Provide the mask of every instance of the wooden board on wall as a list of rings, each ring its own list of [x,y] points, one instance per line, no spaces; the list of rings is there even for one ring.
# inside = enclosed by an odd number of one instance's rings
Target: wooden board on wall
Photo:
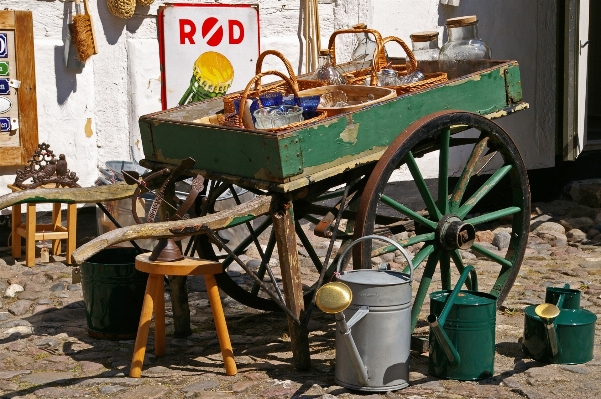
[[[38,144],[38,129],[36,87],[33,34],[33,20],[31,11],[22,11],[2,10],[0,14],[0,128],[4,127],[0,133],[0,166],[17,166],[24,165],[36,149]],[[20,81],[20,85],[17,89],[13,84],[9,89],[6,84],[7,80]],[[6,104],[11,107],[6,111]]]

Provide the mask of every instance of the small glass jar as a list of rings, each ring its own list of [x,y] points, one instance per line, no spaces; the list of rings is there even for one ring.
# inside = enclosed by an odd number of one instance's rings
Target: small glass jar
[[[478,38],[477,23],[477,16],[467,16],[449,19],[446,22],[448,37],[448,42],[443,45],[440,52],[440,66],[442,71],[447,73],[449,79],[460,77],[485,68],[489,64],[485,61],[491,59],[491,49],[487,44]]]
[[[424,31],[411,34],[412,48],[413,52],[418,64],[418,69],[425,74],[431,74],[439,71],[439,56],[440,50],[438,44],[439,31]]]
[[[377,74],[378,78],[378,86],[384,86],[382,87],[391,86],[395,86],[399,85],[399,79],[398,74],[395,70],[391,69],[383,69]]]
[[[326,85],[342,85],[346,84],[346,81],[338,69],[332,65],[330,54],[328,49],[322,49],[319,56],[318,61],[318,68],[314,75],[314,79],[318,81],[322,82]]]

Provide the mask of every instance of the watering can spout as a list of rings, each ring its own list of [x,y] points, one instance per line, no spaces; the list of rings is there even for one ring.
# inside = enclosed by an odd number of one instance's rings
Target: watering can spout
[[[340,312],[335,314],[336,322],[341,334],[343,340],[348,351],[349,355],[357,376],[357,379],[362,386],[364,386],[368,384],[369,377],[367,369],[362,360],[353,338],[349,327],[342,312]]]
[[[432,314],[428,316],[427,320],[430,326],[431,331],[434,335],[436,339],[441,346],[443,350],[451,368],[456,368],[460,363],[460,356],[456,349],[441,326],[440,326],[438,317]]]

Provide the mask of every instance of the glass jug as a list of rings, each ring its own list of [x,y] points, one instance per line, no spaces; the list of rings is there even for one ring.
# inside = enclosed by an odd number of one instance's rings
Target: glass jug
[[[356,63],[365,63],[366,68],[371,62],[375,53],[377,47],[377,43],[370,37],[368,33],[364,32],[359,32],[355,34],[358,43],[353,52],[351,58],[351,62]],[[367,25],[364,23],[358,23],[360,24],[353,25],[353,29],[366,29]]]
[[[412,48],[413,52],[418,64],[418,68],[422,73],[427,74],[434,73],[439,71],[439,56],[440,50],[438,44],[438,39],[439,33],[436,31],[425,31],[411,34]]]
[[[319,56],[318,61],[318,69],[314,75],[314,79],[318,81],[322,82],[327,85],[342,85],[346,84],[346,81],[338,69],[332,65],[330,54],[328,49],[322,49]]]
[[[488,63],[484,60],[491,60],[491,49],[487,44],[478,38],[477,25],[477,16],[466,16],[449,19],[446,22],[448,37],[448,42],[443,45],[440,52],[440,66],[443,72],[447,73],[449,79],[457,78],[482,69],[486,67]]]

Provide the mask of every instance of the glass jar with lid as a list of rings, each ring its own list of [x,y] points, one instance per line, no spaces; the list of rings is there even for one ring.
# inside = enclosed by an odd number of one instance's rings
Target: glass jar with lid
[[[319,53],[318,64],[317,70],[314,75],[314,79],[318,81],[322,82],[327,85],[342,85],[346,84],[346,81],[339,70],[333,65],[331,59],[330,55],[329,50],[325,49],[321,49]]]
[[[418,64],[418,68],[422,73],[427,74],[434,73],[439,71],[439,55],[440,51],[438,43],[439,32],[435,31],[424,31],[411,34],[412,48],[415,58]]]
[[[447,19],[446,24],[448,36],[448,42],[443,45],[440,52],[440,66],[443,72],[447,73],[449,79],[457,78],[482,69],[488,64],[486,61],[491,59],[491,49],[486,43],[478,38],[477,23],[478,21],[476,16],[466,16],[462,17]]]

